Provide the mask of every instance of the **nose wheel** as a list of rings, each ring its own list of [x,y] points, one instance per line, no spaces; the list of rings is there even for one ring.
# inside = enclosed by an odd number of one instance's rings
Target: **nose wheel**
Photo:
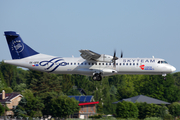
[[[166,74],[162,74],[162,75],[164,78],[165,81],[166,79]]]

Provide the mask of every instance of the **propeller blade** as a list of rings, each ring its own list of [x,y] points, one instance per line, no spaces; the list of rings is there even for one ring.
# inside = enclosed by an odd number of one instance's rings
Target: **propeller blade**
[[[114,69],[116,69],[116,60],[119,58],[117,57],[116,56],[116,50],[114,50],[113,63]]]
[[[121,58],[123,58],[123,52],[121,50]]]
[[[113,60],[117,60],[119,58],[117,57],[116,56],[116,50],[114,50],[114,53]]]

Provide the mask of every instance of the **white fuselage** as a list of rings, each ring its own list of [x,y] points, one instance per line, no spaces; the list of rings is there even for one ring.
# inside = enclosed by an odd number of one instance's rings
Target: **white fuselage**
[[[176,68],[164,62],[165,60],[157,58],[120,58],[116,61],[116,65],[115,67],[111,61],[111,63],[101,62],[88,61],[82,58],[73,58],[75,57],[69,58],[64,58],[51,56],[43,54],[38,54],[36,55],[27,57],[22,59],[6,60],[5,63],[6,63],[23,67],[40,71],[61,74],[79,74],[84,75],[93,76],[94,73],[100,73],[103,75],[101,76],[106,76],[116,74],[145,74],[158,75],[170,73],[176,70]]]

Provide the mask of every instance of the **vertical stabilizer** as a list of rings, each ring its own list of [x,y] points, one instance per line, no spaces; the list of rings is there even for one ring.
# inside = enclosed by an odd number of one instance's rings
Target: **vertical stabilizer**
[[[34,55],[39,54],[39,53],[35,51],[23,42],[20,36],[16,32],[12,31],[8,31],[4,32],[4,33],[6,37],[6,38],[9,48],[12,58],[13,59],[20,59]]]

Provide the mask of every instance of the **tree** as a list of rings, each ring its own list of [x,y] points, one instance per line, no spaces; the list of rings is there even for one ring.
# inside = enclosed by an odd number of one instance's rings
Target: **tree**
[[[17,75],[16,80],[17,84],[26,83],[27,77],[27,76],[29,72],[28,70],[25,70],[21,68],[17,68],[17,73],[16,77]]]
[[[162,111],[162,110],[161,106],[154,104],[148,104],[145,102],[141,103],[143,102],[137,102],[134,104],[138,107],[139,113],[138,119],[139,118],[140,119],[144,119],[148,117],[158,117],[162,115],[162,113],[160,113],[165,111]]]
[[[103,106],[101,101],[98,105],[97,103],[97,113],[103,113]]]
[[[134,75],[137,78],[133,80],[134,84],[134,90],[138,92],[139,96],[140,94],[144,95],[158,99],[169,102],[172,102],[180,100],[180,90],[175,84],[175,82],[172,75],[167,73],[166,80],[160,75],[143,75],[145,76],[137,75],[138,76]]]
[[[50,104],[49,102],[50,106],[50,114],[54,117],[61,117],[59,118],[67,117],[69,115],[74,114],[74,113],[79,111],[80,107],[78,105],[78,101],[77,101],[73,98],[67,97],[69,96],[62,95],[62,96],[57,97],[59,98],[55,98],[51,99]]]
[[[62,77],[60,76],[55,75],[57,74],[50,74],[46,73],[38,72],[31,70],[29,71],[30,73],[28,77],[27,84],[28,82],[28,88],[32,90],[35,96],[44,96],[44,93],[48,92],[52,92],[53,91],[59,93],[62,91],[61,83],[62,81]]]
[[[43,115],[41,114],[37,115],[36,113],[39,113],[44,107],[44,105],[42,101],[39,97],[34,97],[34,96],[31,90],[25,89],[27,90],[22,91],[21,93],[25,98],[27,102],[26,103],[23,107],[25,108],[25,112],[26,111],[28,116],[35,117],[39,117]],[[20,106],[22,106],[21,103]]]
[[[180,103],[176,102],[172,103],[172,104],[168,106],[170,114],[174,116],[174,117],[179,116],[180,116]]]
[[[53,92],[47,92],[45,93],[44,93],[42,98],[44,105],[44,109],[42,111],[43,114],[46,115],[50,115],[50,105],[51,99],[56,98],[59,96],[63,95],[62,91],[61,93]]]
[[[27,87],[25,83],[20,83],[20,84],[15,86],[14,89],[15,92],[20,92],[26,89],[27,89]]]
[[[7,85],[4,79],[2,72],[0,70],[0,88],[8,87],[7,86]]]
[[[138,110],[137,106],[133,103],[132,102],[122,101],[124,102],[120,102],[117,104],[116,113],[117,116],[123,118],[137,118],[138,116]]]
[[[90,79],[92,78],[90,77],[82,75],[74,74],[72,76],[71,74],[71,79],[72,85],[77,86],[77,88],[83,88],[86,92],[86,93],[90,95],[93,94],[94,89],[95,91],[95,86],[97,85],[94,85],[94,81]]]
[[[12,93],[13,92],[12,88],[8,87],[3,87],[5,88],[1,88],[0,91],[4,90],[6,93]]]
[[[70,89],[71,89],[73,85],[71,81],[71,76],[69,75],[65,74],[63,75],[62,76],[62,83],[61,81],[62,89],[63,93],[68,93]]]
[[[5,109],[1,103],[0,104],[0,116],[2,116],[4,114],[5,110]]]
[[[180,72],[177,72],[173,74],[172,75],[175,81],[176,86],[180,87]]]
[[[117,95],[116,96],[118,100],[119,100],[131,97],[138,95],[138,94],[135,90],[134,84],[133,81],[133,77],[132,79],[133,76],[128,75],[124,75],[122,78],[121,83],[117,89]]]
[[[81,95],[79,91],[76,89],[72,88],[65,94],[68,95]]]
[[[8,87],[12,87],[13,88],[16,84],[16,79],[17,71],[17,67],[16,66],[7,64],[2,61],[0,64],[0,70],[2,73],[4,77],[5,82],[6,82]]]

